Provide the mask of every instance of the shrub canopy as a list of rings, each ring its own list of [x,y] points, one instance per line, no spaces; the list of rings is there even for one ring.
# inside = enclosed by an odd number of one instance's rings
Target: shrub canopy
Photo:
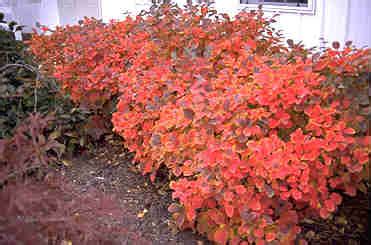
[[[241,12],[234,19],[203,6],[190,7],[185,10],[166,4],[134,19],[128,17],[122,21],[113,21],[107,24],[94,19],[85,19],[79,25],[59,27],[49,35],[34,35],[30,44],[32,52],[42,63],[46,71],[55,76],[75,102],[87,104],[93,107],[101,106],[118,96],[117,111],[111,116],[115,131],[124,138],[126,147],[133,152],[144,174],[150,174],[153,180],[160,166],[166,166],[173,178],[171,186],[175,203],[168,208],[179,227],[195,229],[217,243],[244,244],[292,244],[300,230],[298,223],[300,218],[316,215],[327,218],[341,202],[341,191],[354,196],[358,188],[364,188],[362,182],[369,151],[366,118],[368,114],[367,80],[370,49],[357,49],[349,43],[341,50],[336,42],[333,47],[318,53],[290,41],[284,46],[282,37],[272,26],[274,19],[264,17],[262,11]]]

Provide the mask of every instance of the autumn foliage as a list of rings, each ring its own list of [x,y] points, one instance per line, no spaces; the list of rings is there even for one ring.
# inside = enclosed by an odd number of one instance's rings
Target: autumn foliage
[[[217,243],[227,244],[292,244],[300,231],[298,224],[301,218],[318,215],[325,219],[334,212],[342,200],[341,194],[355,195],[357,189],[364,189],[363,182],[369,152],[366,117],[369,113],[367,92],[369,68],[370,49],[357,49],[349,43],[340,50],[337,44],[317,54],[290,41],[288,48],[272,26],[274,19],[265,18],[261,11],[242,12],[233,19],[202,6],[183,10],[166,4],[140,16],[106,24],[87,18],[78,25],[58,28],[49,35],[35,35],[30,43],[32,51],[48,72],[56,77],[75,102],[93,105],[103,104],[115,97],[120,98],[112,118],[115,131],[124,138],[126,147],[134,152],[144,174],[150,174],[153,180],[160,166],[166,166],[173,177],[171,185],[175,202],[169,209],[179,227],[195,229]]]

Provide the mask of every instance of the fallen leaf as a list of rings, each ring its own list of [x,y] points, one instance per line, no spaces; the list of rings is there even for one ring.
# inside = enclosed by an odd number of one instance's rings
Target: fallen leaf
[[[68,166],[72,165],[71,164],[71,162],[67,160],[62,160],[63,165]]]
[[[68,241],[64,240],[61,242],[61,245],[72,245],[72,241]]]
[[[148,211],[149,210],[145,209],[144,210],[138,213],[137,216],[139,218],[143,218]]]

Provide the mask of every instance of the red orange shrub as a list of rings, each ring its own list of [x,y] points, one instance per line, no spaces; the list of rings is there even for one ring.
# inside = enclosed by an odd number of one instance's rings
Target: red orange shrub
[[[63,27],[58,27],[54,30],[43,28],[44,32],[51,35],[34,35],[30,45],[30,50],[42,64],[44,72],[57,78],[61,83],[62,91],[69,93],[73,101],[85,104],[93,108],[101,106],[113,95],[117,94],[118,84],[118,76],[125,68],[133,58],[138,50],[137,45],[142,45],[139,41],[140,37],[132,38],[131,30],[136,21],[129,18],[124,22],[114,23],[107,25],[98,20],[85,18],[76,25]],[[131,45],[126,44],[130,42]]]
[[[153,180],[159,167],[165,165],[175,177],[170,186],[174,190],[173,198],[180,202],[169,207],[179,227],[195,229],[221,244],[263,244],[267,243],[292,244],[300,230],[298,223],[301,218],[317,214],[326,219],[341,202],[341,190],[352,196],[362,184],[362,173],[368,161],[368,141],[365,117],[368,112],[364,98],[367,94],[367,84],[369,49],[359,50],[349,45],[342,50],[330,48],[318,55],[312,55],[310,51],[290,42],[289,49],[282,44],[282,40],[272,27],[273,19],[266,19],[261,11],[243,12],[233,19],[203,7],[184,10],[168,5],[164,5],[157,9],[153,9],[144,17],[98,25],[102,30],[91,30],[88,26],[68,27],[50,36],[34,36],[31,48],[46,42],[46,47],[65,46],[62,63],[55,66],[49,62],[55,58],[44,52],[35,54],[48,65],[66,76],[57,76],[70,92],[76,87],[81,88],[74,98],[78,101],[88,100],[83,94],[93,91],[107,91],[109,96],[118,95],[120,99],[112,119],[115,131],[124,138],[126,147],[136,153],[135,157],[144,173],[150,173]],[[93,41],[98,47],[100,65],[89,63],[89,47]],[[75,31],[80,38],[59,42],[53,35],[72,36]],[[95,76],[96,69],[111,71],[102,76]],[[88,62],[91,66],[81,73],[81,64]],[[98,40],[94,39],[97,32],[102,34]],[[83,82],[82,77],[88,78],[88,86]]]

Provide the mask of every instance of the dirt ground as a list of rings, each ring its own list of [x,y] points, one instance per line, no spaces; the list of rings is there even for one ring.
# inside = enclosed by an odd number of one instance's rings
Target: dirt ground
[[[176,232],[169,227],[170,217],[167,208],[171,201],[171,194],[168,188],[168,181],[163,177],[157,178],[156,183],[152,184],[148,177],[141,175],[132,163],[132,155],[123,149],[119,141],[113,141],[101,147],[97,147],[98,151],[83,154],[68,161],[64,173],[83,189],[93,186],[105,192],[114,193],[130,213],[122,219],[125,226],[154,245],[166,244],[199,245],[211,244],[207,240],[191,231]],[[326,221],[316,220],[307,220],[301,223],[303,230],[301,237],[305,238],[310,244],[341,244],[358,245],[369,244],[368,229],[368,213],[370,209],[366,194],[360,194],[354,198],[346,198],[338,211],[332,219]]]

